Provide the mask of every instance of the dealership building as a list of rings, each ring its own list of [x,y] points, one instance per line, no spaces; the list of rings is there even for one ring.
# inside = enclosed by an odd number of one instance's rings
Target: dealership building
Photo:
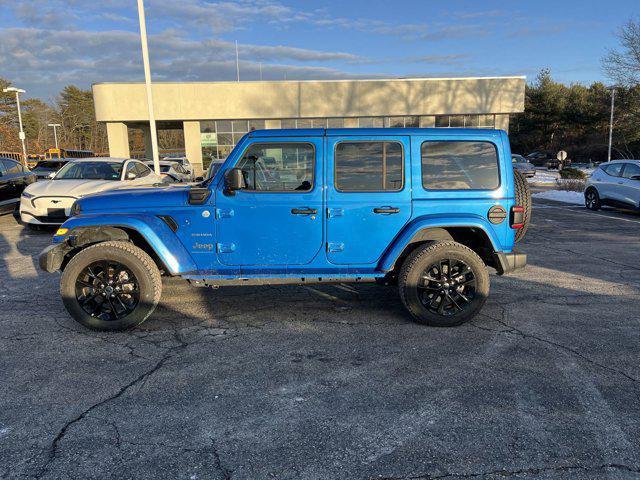
[[[225,158],[244,134],[255,129],[300,128],[427,127],[449,128],[454,127],[508,129],[510,115],[524,111],[525,77],[484,77],[480,78],[424,78],[369,80],[211,82],[195,83],[153,83],[154,112],[158,129],[183,129],[185,154],[198,170],[205,168],[211,160]],[[145,83],[101,83],[92,85],[97,121],[106,123],[110,156],[130,157],[129,129],[140,129],[144,134],[147,158],[151,158],[151,141]]]

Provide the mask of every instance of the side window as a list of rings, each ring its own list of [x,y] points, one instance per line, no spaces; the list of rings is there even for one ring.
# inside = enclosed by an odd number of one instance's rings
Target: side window
[[[0,175],[6,175],[7,173],[7,169],[4,163],[6,161],[1,159],[0,160]]]
[[[14,174],[21,173],[22,171],[20,167],[21,167],[19,163],[9,160],[4,159],[6,160],[2,160],[4,167],[5,174]]]
[[[138,174],[136,170],[136,163],[134,162],[129,162],[127,165],[126,170],[125,179],[129,179],[127,178],[129,174],[130,173],[134,173],[137,177],[138,175]]]
[[[404,181],[403,172],[404,157],[402,145],[397,142],[373,141],[362,141],[358,142],[341,142],[336,145],[334,158],[335,184],[336,189],[343,192],[382,191],[397,191],[402,190]]]
[[[147,166],[143,164],[138,162],[134,162],[135,166],[135,171],[138,178],[141,178],[146,176],[150,174],[152,172],[151,171]]]
[[[247,187],[246,190],[279,192],[288,191],[310,191],[313,187],[314,175],[315,150],[313,145],[305,143],[264,143],[251,145],[246,151],[236,167],[242,169]]]
[[[500,185],[497,149],[493,143],[480,141],[429,141],[423,143],[421,148],[422,178],[423,188],[431,190],[456,190],[460,189],[473,190],[494,190]]]
[[[631,179],[635,177],[639,177],[640,175],[640,167],[636,164],[627,163],[625,166],[623,173],[623,177],[626,178]]]
[[[622,166],[623,168],[623,163],[614,163],[608,165],[604,167],[603,168],[606,173],[611,176],[617,177],[621,176]]]

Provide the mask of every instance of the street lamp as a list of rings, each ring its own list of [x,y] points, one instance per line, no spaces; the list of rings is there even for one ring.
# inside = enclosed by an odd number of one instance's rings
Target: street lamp
[[[150,126],[150,130],[154,170],[157,175],[160,175],[158,148],[156,132],[156,124],[154,115],[149,60],[146,25],[143,0],[137,0],[138,9],[142,51],[145,80]]]
[[[15,92],[16,98],[17,107],[19,123],[19,137],[21,141],[22,145],[23,155],[23,161],[26,163],[27,156],[26,151],[25,138],[25,134],[23,130],[19,94],[27,92],[25,90],[13,87],[3,88],[3,92],[6,93]]]
[[[57,150],[58,148],[58,144],[57,131],[56,129],[62,125],[58,124],[48,124],[49,127],[53,127],[54,131],[55,147]]]
[[[616,87],[614,86],[609,88],[611,91],[611,102],[610,121],[609,132],[608,155],[608,161],[611,161],[612,153],[612,143],[613,127],[614,115],[615,99]]]

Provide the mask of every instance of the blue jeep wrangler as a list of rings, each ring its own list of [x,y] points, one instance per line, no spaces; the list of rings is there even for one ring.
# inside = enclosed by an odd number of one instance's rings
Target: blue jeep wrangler
[[[403,304],[416,321],[435,326],[456,326],[472,318],[482,307],[489,293],[488,266],[503,274],[525,266],[527,256],[514,250],[515,243],[523,236],[531,215],[530,194],[525,180],[513,170],[508,137],[504,131],[467,129],[312,129],[255,131],[246,134],[214,176],[196,185],[121,190],[92,195],[77,200],[69,217],[40,256],[40,267],[50,273],[61,269],[61,292],[64,305],[75,320],[88,327],[104,330],[117,330],[136,326],[149,317],[161,298],[161,275],[179,276],[198,286],[221,286],[347,282],[373,282],[398,285]]]

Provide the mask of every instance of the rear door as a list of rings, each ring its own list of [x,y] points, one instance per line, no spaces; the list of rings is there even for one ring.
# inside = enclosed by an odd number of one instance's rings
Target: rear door
[[[640,165],[632,163],[626,163],[622,172],[622,181],[624,182],[622,186],[622,196],[625,202],[637,208],[640,206]]]
[[[325,213],[327,225],[327,257],[330,263],[343,265],[350,264],[375,264],[398,233],[411,217],[410,152],[409,136],[376,136],[372,137],[360,136],[327,136],[327,209]]]
[[[603,169],[605,173],[602,177],[602,180],[598,188],[599,193],[601,198],[623,202],[624,200],[624,196],[622,192],[622,186],[624,182],[621,176],[624,163],[613,163],[605,166]]]

